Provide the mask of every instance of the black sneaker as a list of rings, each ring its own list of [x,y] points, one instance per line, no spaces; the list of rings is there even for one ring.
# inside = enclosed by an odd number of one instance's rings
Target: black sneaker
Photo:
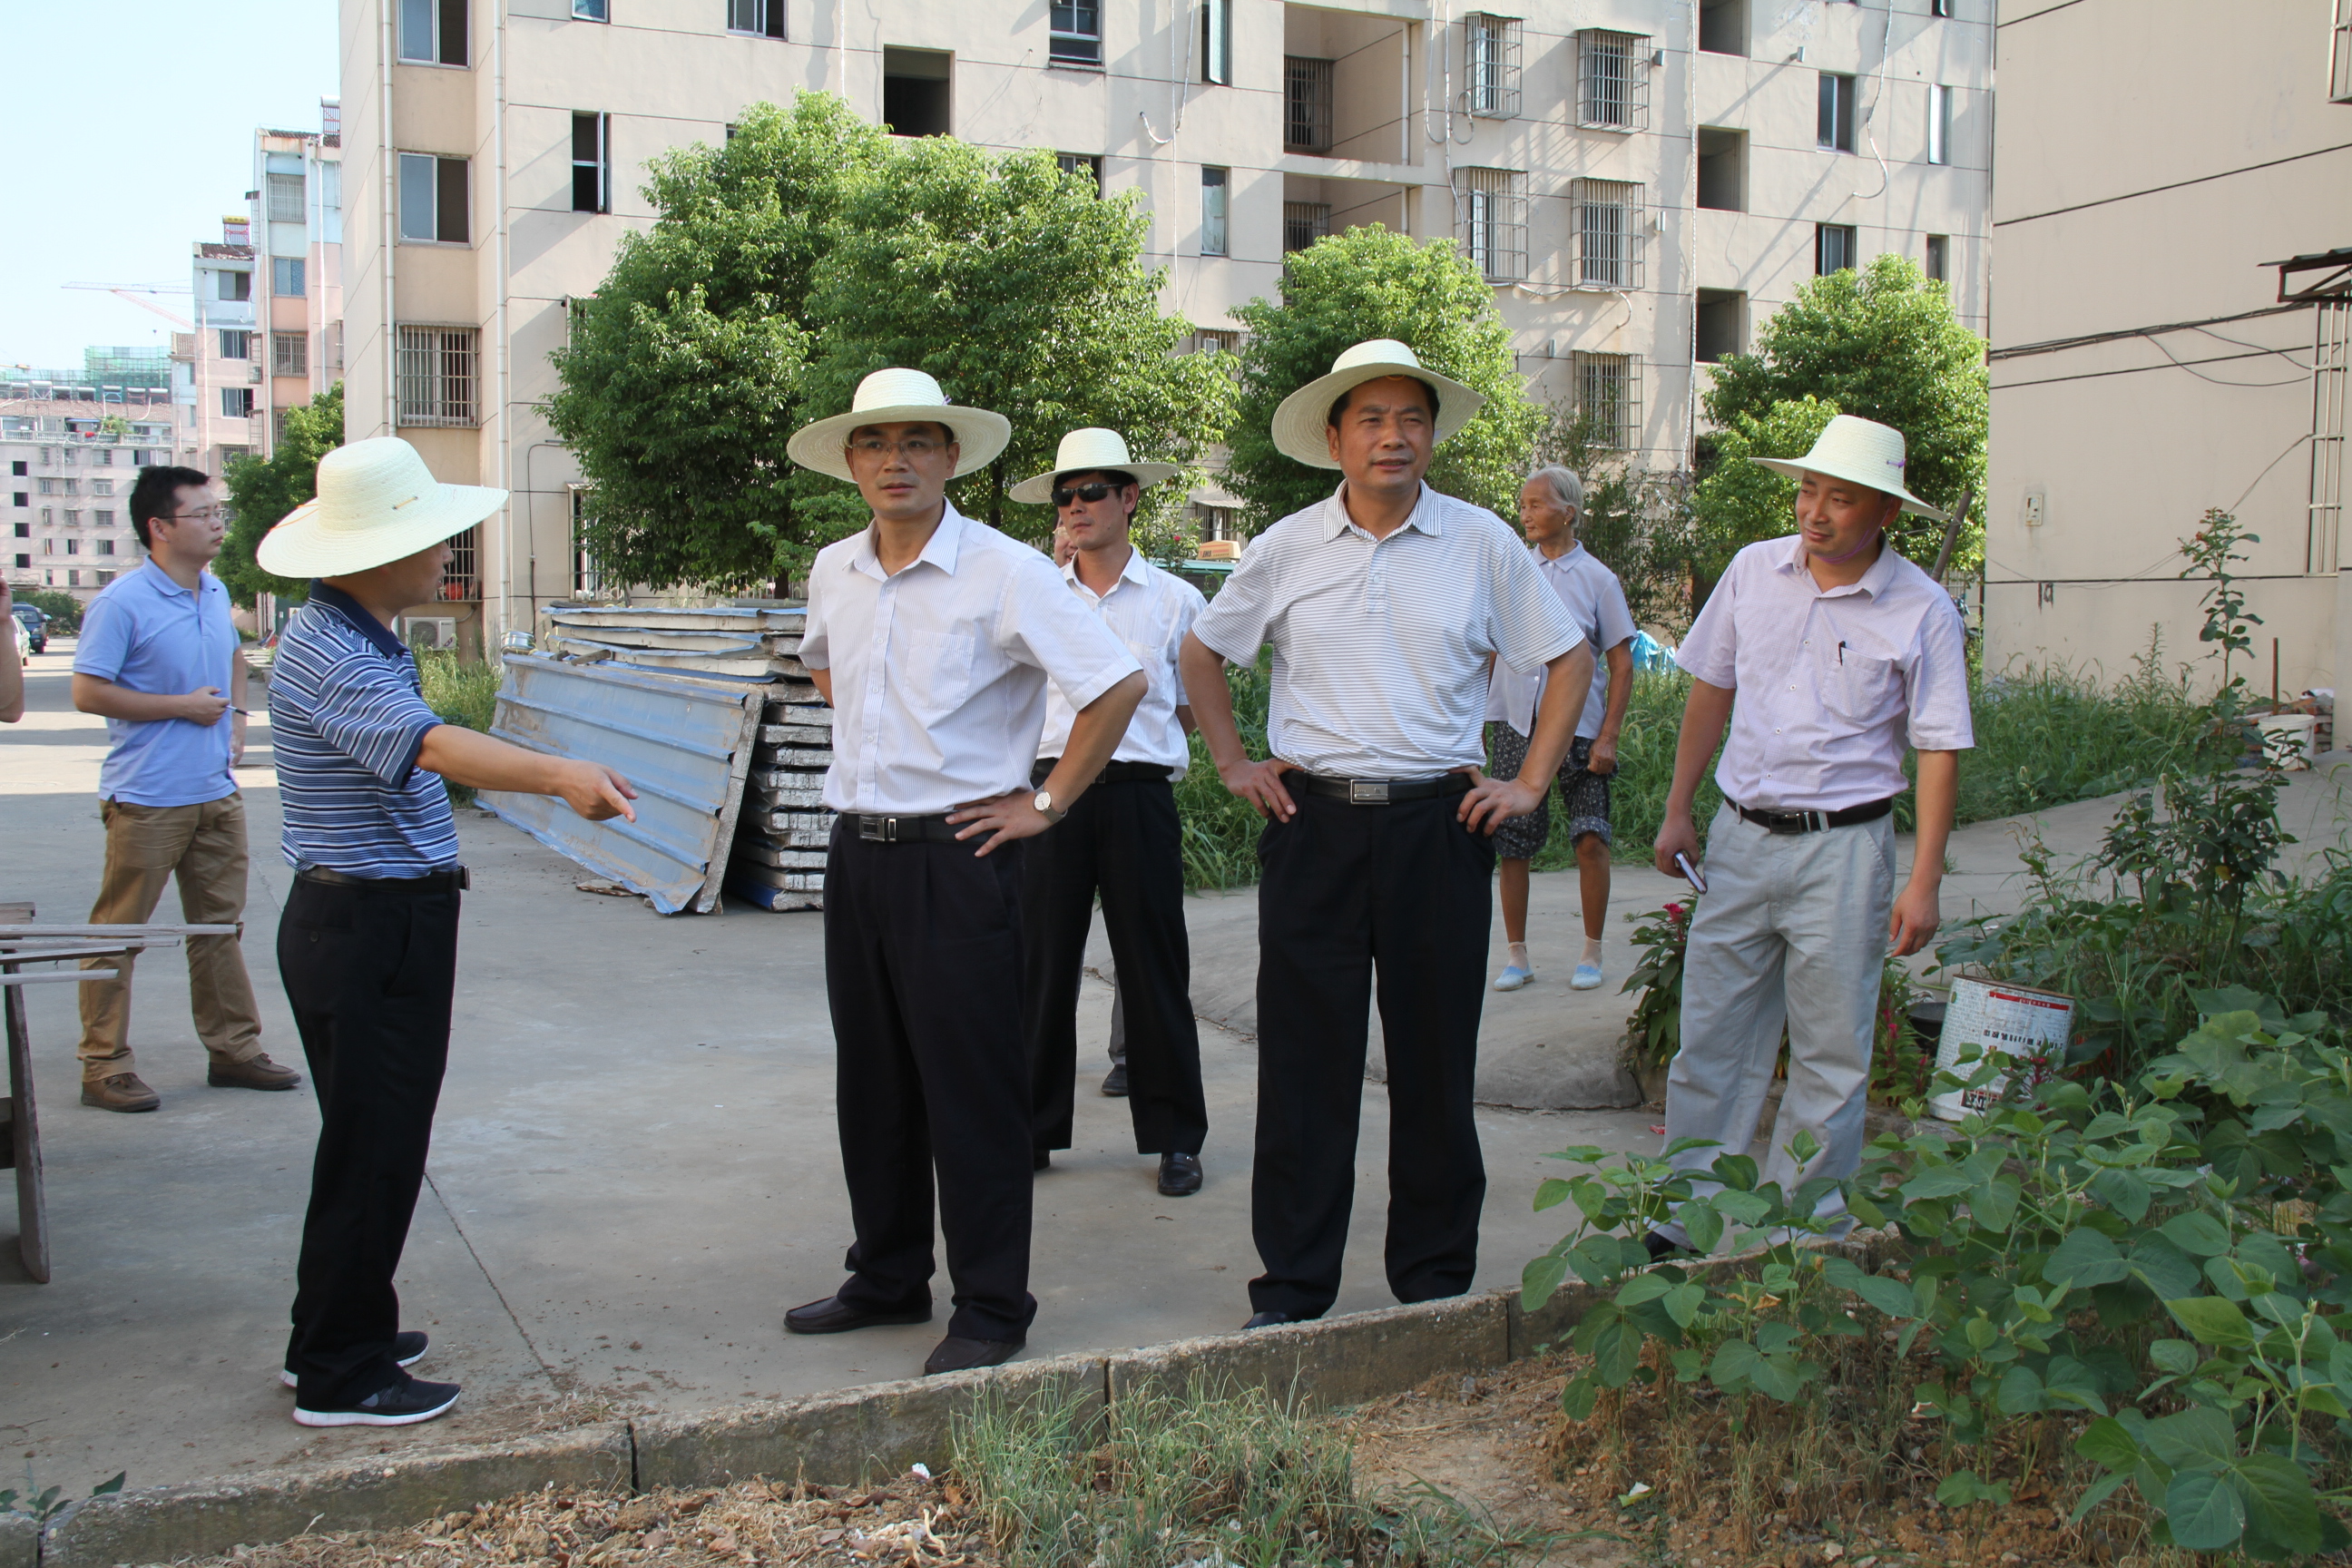
[[[462,1392],[458,1384],[432,1383],[403,1375],[402,1381],[354,1403],[315,1410],[298,1404],[292,1415],[299,1424],[313,1427],[358,1426],[392,1426],[416,1424],[442,1415],[454,1406]]]
[[[1127,1064],[1123,1062],[1116,1063],[1102,1081],[1100,1091],[1103,1096],[1114,1098],[1127,1097],[1129,1093]]]
[[[428,1337],[422,1331],[402,1331],[395,1334],[394,1354],[396,1364],[404,1368],[420,1360],[426,1352]],[[282,1385],[291,1388],[299,1386],[299,1378],[291,1368],[282,1368],[279,1376]]]

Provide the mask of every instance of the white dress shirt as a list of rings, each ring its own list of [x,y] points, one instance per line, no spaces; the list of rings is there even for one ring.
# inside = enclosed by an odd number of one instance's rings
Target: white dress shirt
[[[930,816],[1028,786],[1049,679],[1076,709],[1087,706],[1139,666],[1115,637],[1066,587],[1045,555],[959,513],[950,502],[917,561],[886,576],[876,553],[873,527],[823,549],[810,573],[805,629],[798,658],[810,668],[832,671],[834,761],[826,775],[823,801],[835,811]]]
[[[1893,796],[1909,786],[1901,766],[1906,745],[1923,750],[1962,750],[1973,746],[1962,619],[1946,591],[1887,543],[1857,584],[1822,590],[1805,563],[1801,535],[1748,544],[1737,554],[1676,653],[1677,664],[1701,680],[1737,690],[1727,741],[1715,776],[1726,797],[1753,809],[1834,811]]]
[[[1168,766],[1174,779],[1184,776],[1190,754],[1187,738],[1175,711],[1188,705],[1177,662],[1182,638],[1207,605],[1199,590],[1174,574],[1146,562],[1133,548],[1109,594],[1099,598],[1078,578],[1076,555],[1061,571],[1077,601],[1092,609],[1141,666],[1150,684],[1118,746],[1112,760]],[[1067,747],[1076,710],[1056,686],[1047,690],[1045,721],[1036,753],[1039,760],[1060,757]]]
[[[1562,602],[1595,657],[1591,687],[1574,732],[1576,737],[1589,740],[1599,736],[1606,713],[1608,668],[1602,654],[1633,638],[1637,632],[1619,578],[1579,542],[1558,558],[1546,557],[1536,545],[1528,545],[1528,557]],[[1523,738],[1530,735],[1545,678],[1544,669],[1518,670],[1498,660],[1495,668],[1486,718],[1507,723]]]
[[[1192,628],[1200,641],[1233,664],[1251,665],[1263,645],[1274,648],[1268,740],[1273,755],[1325,776],[1401,781],[1432,778],[1458,766],[1482,763],[1489,655],[1521,668],[1541,666],[1577,646],[1581,637],[1558,597],[1531,564],[1520,538],[1491,511],[1434,491],[1424,483],[1410,518],[1385,539],[1377,540],[1349,519],[1343,491],[1279,521],[1247,545],[1234,572]]]

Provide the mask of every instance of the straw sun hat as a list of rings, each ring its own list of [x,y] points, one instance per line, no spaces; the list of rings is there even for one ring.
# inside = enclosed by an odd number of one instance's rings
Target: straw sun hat
[[[1485,401],[1485,395],[1458,382],[1423,367],[1412,349],[1400,341],[1383,339],[1357,343],[1337,358],[1331,373],[1297,389],[1278,406],[1270,431],[1276,448],[1300,463],[1319,468],[1338,470],[1339,464],[1329,458],[1327,434],[1330,406],[1339,396],[1364,382],[1397,375],[1412,376],[1435,387],[1439,398],[1434,439],[1441,443],[1461,431]]]
[[[384,437],[356,441],[330,451],[319,463],[316,498],[288,513],[260,542],[256,554],[263,570],[286,578],[331,577],[356,574],[413,555],[488,518],[506,503],[509,492],[502,489],[446,484],[436,479],[414,447],[399,437]]]
[[[1837,415],[1825,426],[1808,453],[1795,459],[1751,458],[1752,462],[1786,476],[1801,479],[1807,471],[1852,482],[1897,498],[1904,510],[1943,521],[1947,515],[1910,493],[1905,487],[1906,451],[1904,435],[1885,425],[1849,415]]]
[[[875,371],[859,382],[850,412],[813,422],[791,436],[786,447],[792,461],[837,479],[854,482],[845,447],[850,432],[862,426],[926,421],[948,426],[961,451],[953,477],[961,477],[988,466],[1007,446],[1011,431],[1009,420],[995,412],[950,404],[936,379],[919,370],[893,367]]]
[[[1054,468],[1014,485],[1006,492],[1013,500],[1038,504],[1050,503],[1055,482],[1061,474],[1111,470],[1132,474],[1140,488],[1162,481],[1180,472],[1179,465],[1159,462],[1137,462],[1129,459],[1128,447],[1121,434],[1106,428],[1090,427],[1069,431],[1060,441]]]

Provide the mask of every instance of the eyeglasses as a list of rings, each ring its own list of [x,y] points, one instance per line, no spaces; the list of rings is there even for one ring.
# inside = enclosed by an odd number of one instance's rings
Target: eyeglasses
[[[224,515],[221,507],[215,505],[186,513],[178,513],[156,521],[193,521],[206,522],[217,521]]]
[[[1075,500],[1090,504],[1097,502],[1115,492],[1119,487],[1102,481],[1091,481],[1074,488],[1055,486],[1051,492],[1052,502],[1056,508],[1066,507]]]
[[[943,450],[945,444],[934,437],[923,436],[913,436],[899,441],[886,441],[877,437],[866,437],[849,441],[847,450],[870,458],[879,458],[894,453],[910,458],[924,458]]]

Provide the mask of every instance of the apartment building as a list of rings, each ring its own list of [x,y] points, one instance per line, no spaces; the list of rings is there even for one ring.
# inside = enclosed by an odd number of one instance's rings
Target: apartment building
[[[2239,0],[2221,26],[2198,0],[2002,0],[1995,234],[2001,250],[1992,369],[1984,617],[1988,663],[2054,658],[2113,676],[2159,629],[2168,662],[2200,658],[2201,583],[2181,581],[2179,545],[2210,507],[2230,510],[2260,540],[2241,569],[2250,607],[2263,618],[2248,675],[2264,698],[2275,675],[2283,694],[2340,685],[2352,666],[2352,565],[2342,547],[2347,362],[2352,335],[2352,0]]]
[[[87,602],[119,573],[142,559],[126,507],[141,465],[173,461],[174,422],[169,404],[125,404],[113,408],[72,397],[0,397],[0,465],[5,465],[0,515],[6,519],[6,578],[12,586],[56,587]]]
[[[539,416],[571,299],[594,291],[621,234],[653,220],[640,190],[646,160],[686,142],[718,143],[744,104],[823,89],[903,134],[950,134],[985,146],[1051,148],[1150,215],[1147,263],[1166,269],[1165,307],[1209,334],[1233,333],[1235,306],[1275,292],[1286,253],[1360,223],[1456,240],[1493,282],[1534,396],[1590,412],[1608,440],[1640,463],[1675,468],[1690,460],[1700,379],[1809,277],[1899,249],[1949,283],[1963,320],[1984,324],[1993,0],[1539,0],[1465,14],[1429,0],[1145,0],[1131,8],[1066,0],[1034,8],[896,3],[859,10],[812,0],[341,0],[343,98],[352,129],[346,322],[350,433],[406,436],[446,480],[507,487],[515,500],[462,547],[446,589],[471,647],[587,582],[573,540],[576,471]],[[1214,521],[1226,498],[1213,487],[1195,496]]]
[[[247,193],[254,258],[256,406],[262,451],[274,450],[286,415],[342,377],[341,150],[339,102],[329,98],[320,101],[320,129],[313,132],[263,129],[254,132],[254,188]]]
[[[254,252],[249,217],[233,215],[222,218],[222,241],[192,243],[192,332],[173,334],[174,391],[183,413],[183,451],[188,464],[217,476],[229,460],[261,450],[266,380],[257,339]]]

